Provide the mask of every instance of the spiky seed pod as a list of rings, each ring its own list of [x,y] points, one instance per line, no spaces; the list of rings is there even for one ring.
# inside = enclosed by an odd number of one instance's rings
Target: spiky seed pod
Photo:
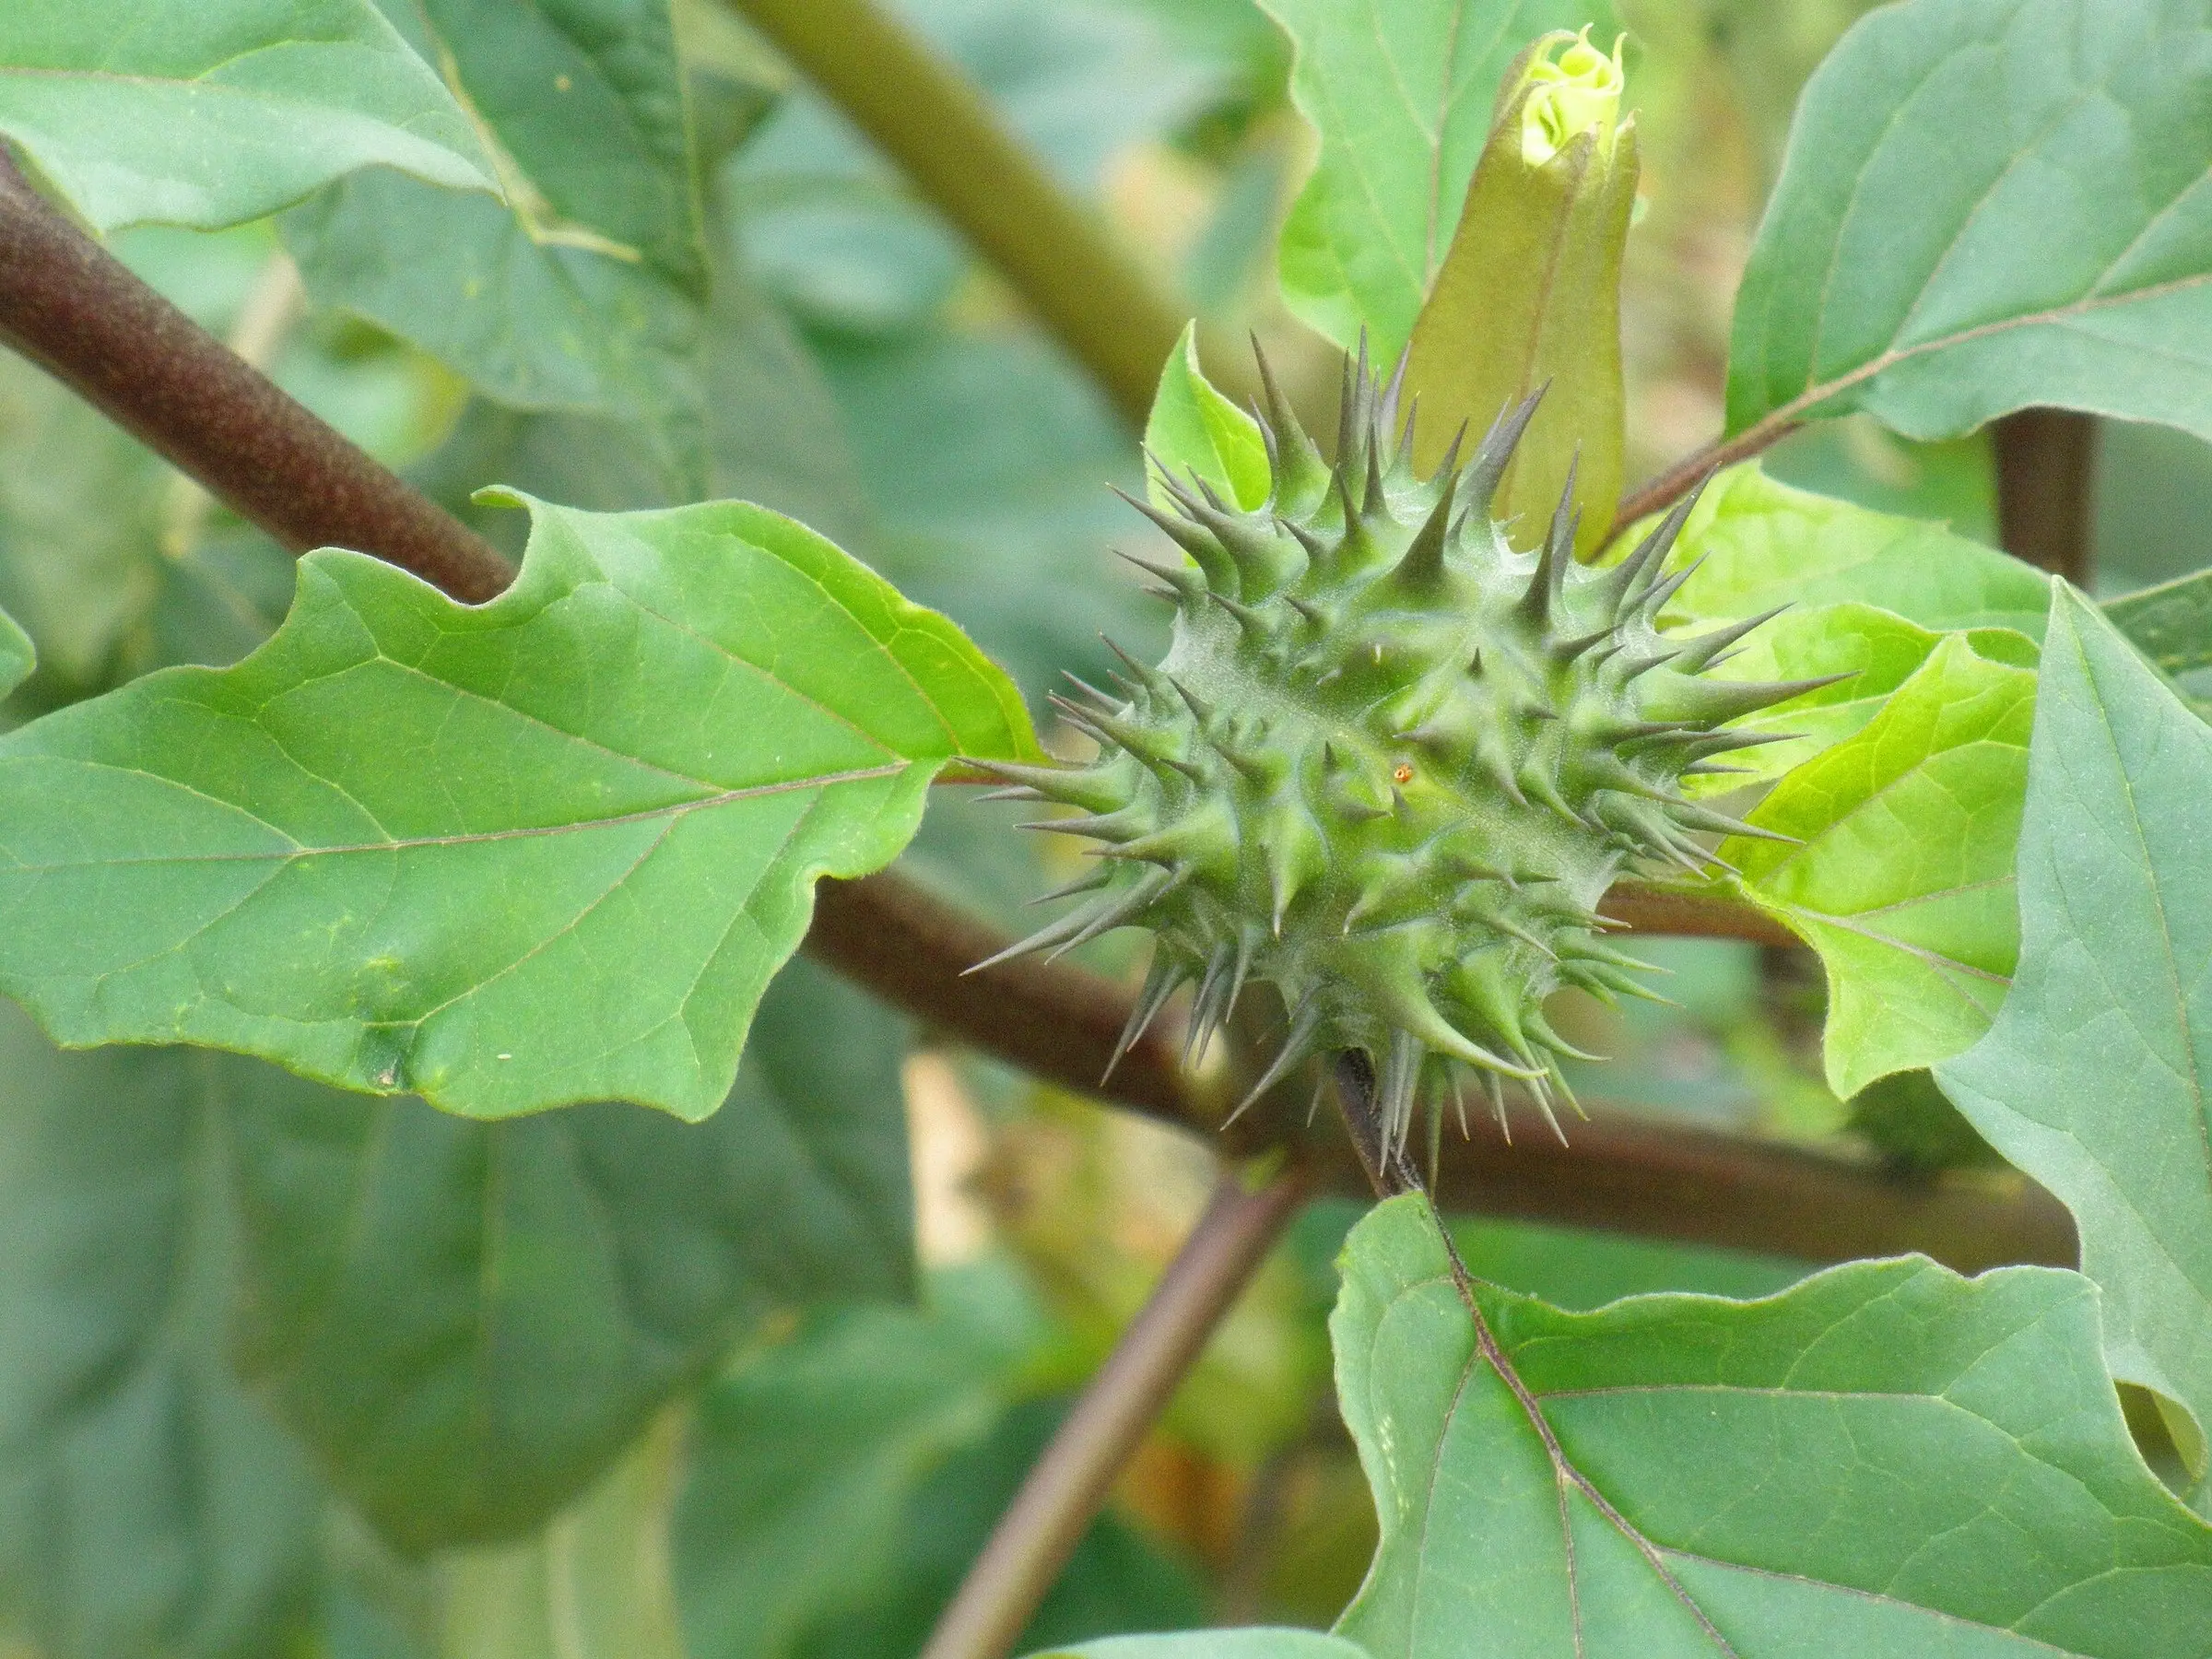
[[[1291,1014],[1288,1041],[1253,1097],[1314,1050],[1362,1049],[1373,1063],[1388,1137],[1402,1147],[1418,1100],[1456,1098],[1458,1067],[1522,1082],[1548,1112],[1569,1047],[1543,1018],[1542,1000],[1560,985],[1640,994],[1636,962],[1601,941],[1597,900],[1631,860],[1700,869],[1708,861],[1698,832],[1758,833],[1683,796],[1683,773],[1739,741],[1716,727],[1811,686],[1705,680],[1700,671],[1742,630],[1688,640],[1657,632],[1653,620],[1679,581],[1660,575],[1690,504],[1686,500],[1622,563],[1592,570],[1574,561],[1572,478],[1539,549],[1514,553],[1489,515],[1490,500],[1536,401],[1505,412],[1463,466],[1455,450],[1431,477],[1414,477],[1408,436],[1394,435],[1396,386],[1380,390],[1359,363],[1346,377],[1336,463],[1329,467],[1277,397],[1265,428],[1274,487],[1264,508],[1242,512],[1199,485],[1168,484],[1173,513],[1137,503],[1190,558],[1188,566],[1153,569],[1176,613],[1171,647],[1157,669],[1129,660],[1124,699],[1092,691],[1059,704],[1066,721],[1099,742],[1097,760],[1063,769],[988,765],[1008,783],[1079,811],[1038,826],[1092,837],[1112,875],[1082,906],[1003,954],[1070,947],[1120,924],[1150,927],[1159,946],[1122,1053],[1180,986],[1195,983],[1189,1045],[1200,1053],[1252,982],[1273,982]]]

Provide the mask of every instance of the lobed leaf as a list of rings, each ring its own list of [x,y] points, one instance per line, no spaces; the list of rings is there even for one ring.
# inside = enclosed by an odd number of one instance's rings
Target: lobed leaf
[[[0,738],[0,982],[65,1042],[186,1041],[261,1053],[313,1078],[488,1118],[594,1099],[630,1100],[703,1118],[728,1091],[755,1003],[806,930],[816,877],[861,875],[885,865],[914,832],[928,780],[953,754],[1019,755],[1035,746],[1013,687],[952,627],[791,520],[738,502],[605,516],[535,503],[531,546],[515,586],[473,610],[371,559],[327,548],[303,560],[294,611],[270,642],[233,669],[169,669]]]
[[[1609,41],[1616,24],[1607,0],[1411,0],[1407,3],[1344,5],[1335,0],[1263,0],[1295,45],[1292,99],[1320,136],[1320,156],[1283,229],[1279,254],[1281,290],[1293,312],[1347,351],[1366,330],[1371,355],[1388,364],[1404,347],[1448,248],[1490,125],[1499,81],[1523,48],[1547,31],[1592,26]]]
[[[2103,1290],[2105,1349],[2114,1375],[2161,1393],[2194,1415],[2196,1432],[2176,1434],[2202,1478],[2206,1430],[2212,1428],[2212,1159],[2206,1073],[2212,1065],[2212,862],[2206,855],[2201,819],[2212,785],[2212,735],[2084,598],[2061,583],[2053,596],[2018,859],[2023,941],[2017,983],[1986,1038],[1937,1070],[1940,1085],[1993,1145],[2069,1205],[2080,1232],[2083,1269]]]
[[[1903,434],[1923,439],[1961,434],[2008,410],[2045,404],[2170,424],[2212,438],[2212,129],[2200,116],[2212,94],[2212,9],[2199,0],[1914,0],[1874,11],[1849,32],[1806,86],[1783,170],[1738,295],[1729,374],[1729,430],[1864,408]]]
[[[1272,469],[1258,422],[1216,389],[1205,376],[1198,361],[1195,324],[1187,324],[1178,347],[1164,365],[1145,434],[1145,447],[1151,464],[1147,468],[1147,492],[1156,507],[1172,512],[1172,501],[1159,485],[1159,470],[1185,485],[1193,475],[1239,509],[1253,511],[1265,505],[1272,490]]]
[[[414,53],[371,0],[206,0],[149,9],[138,0],[67,0],[67,4],[16,4],[0,10],[0,131],[20,147],[53,186],[97,229],[150,220],[213,229],[261,218],[359,168],[391,167],[435,185],[490,193],[494,170],[463,110],[427,63]]]
[[[2158,1484],[2135,1450],[2099,1356],[2097,1290],[2070,1272],[2011,1267],[1968,1281],[1922,1258],[1847,1264],[1759,1302],[1672,1295],[1634,1298],[1590,1313],[1570,1314],[1490,1286],[1475,1288],[1486,1330],[1478,1336],[1422,1201],[1409,1196],[1381,1205],[1354,1233],[1344,1256],[1345,1288],[1333,1321],[1341,1401],[1375,1493],[1382,1537],[1367,1583],[1336,1629],[1373,1659],[1418,1659],[1477,1651],[1502,1659],[1665,1659],[1675,1654],[1778,1659],[1818,1652],[1864,1656],[2046,1654],[2167,1659],[2212,1650],[2212,1533]]]
[[[1827,971],[1830,998],[1823,1051],[1829,1086],[1843,1099],[1887,1073],[1927,1065],[1959,1053],[1980,1038],[2007,991],[2018,943],[2012,875],[2037,681],[2033,672],[1978,655],[1965,635],[1946,637],[1865,728],[1788,773],[1746,820],[1794,841],[1730,838],[1720,853],[1741,871],[1741,888],[1817,948]]]

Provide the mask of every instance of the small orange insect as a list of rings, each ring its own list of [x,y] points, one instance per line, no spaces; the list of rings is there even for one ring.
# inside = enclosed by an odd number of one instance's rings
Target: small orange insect
[[[1414,775],[1414,769],[1410,764],[1401,763],[1394,770],[1393,776],[1395,782],[1402,785],[1410,782]]]

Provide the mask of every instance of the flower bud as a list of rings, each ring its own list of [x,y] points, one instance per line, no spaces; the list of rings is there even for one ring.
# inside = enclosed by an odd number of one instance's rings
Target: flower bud
[[[1500,413],[1542,385],[1550,388],[1498,495],[1499,516],[1514,524],[1514,539],[1533,545],[1574,465],[1583,519],[1576,549],[1586,558],[1604,536],[1619,497],[1625,432],[1619,315],[1620,272],[1639,172],[1633,118],[1620,112],[1624,82],[1619,44],[1607,55],[1579,35],[1560,31],[1541,37],[1523,53],[1501,85],[1490,134],[1474,173],[1456,232],[1415,326],[1408,349],[1407,389],[1421,398],[1416,463],[1433,466],[1464,420],[1477,437]]]

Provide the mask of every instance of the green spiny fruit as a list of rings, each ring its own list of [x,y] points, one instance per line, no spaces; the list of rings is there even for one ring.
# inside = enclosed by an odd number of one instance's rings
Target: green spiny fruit
[[[1622,563],[1594,570],[1575,563],[1572,477],[1540,549],[1515,553],[1488,513],[1490,500],[1536,400],[1504,413],[1463,468],[1456,443],[1431,477],[1414,476],[1411,418],[1394,442],[1399,381],[1379,391],[1362,360],[1347,372],[1335,465],[1326,465],[1265,371],[1272,495],[1259,510],[1239,511],[1201,482],[1166,484],[1175,512],[1137,504],[1190,558],[1179,567],[1147,565],[1176,609],[1171,647],[1157,669],[1126,657],[1118,697],[1082,684],[1060,712],[1100,746],[1092,764],[1049,768],[979,762],[1027,797],[1078,809],[1036,826],[1092,838],[1100,869],[1055,896],[1095,896],[996,959],[1073,947],[1124,924],[1153,929],[1158,949],[1116,1061],[1181,985],[1195,982],[1188,1043],[1200,1052],[1252,981],[1273,982],[1290,1013],[1288,1040],[1246,1103],[1315,1050],[1362,1050],[1371,1057],[1386,1137],[1402,1147],[1418,1099],[1456,1100],[1463,1068],[1479,1075],[1501,1112],[1500,1078],[1517,1079],[1548,1112],[1570,1045],[1545,1021],[1543,999],[1559,986],[1649,995],[1629,971],[1645,967],[1604,943],[1597,900],[1630,860],[1666,861],[1694,873],[1711,860],[1696,832],[1760,833],[1684,797],[1677,782],[1762,738],[1723,730],[1726,722],[1826,682],[1751,684],[1700,677],[1755,621],[1688,639],[1655,632],[1653,618],[1688,574],[1660,575],[1690,504],[1687,500]]]

